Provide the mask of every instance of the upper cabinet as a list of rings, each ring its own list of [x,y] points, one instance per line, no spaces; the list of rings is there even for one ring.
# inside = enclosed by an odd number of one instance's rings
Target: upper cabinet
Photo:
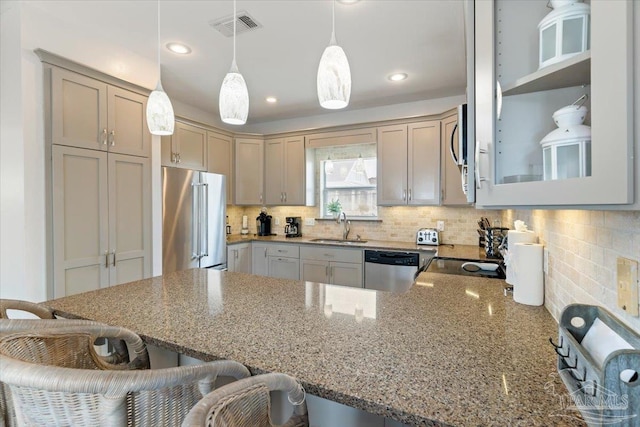
[[[304,136],[272,139],[265,140],[265,205],[304,205],[306,188],[305,183],[305,155]]]
[[[440,122],[436,120],[416,123],[386,126],[378,128],[377,143],[378,170],[377,174],[378,190],[378,205],[437,205],[440,201]]]
[[[207,131],[203,128],[180,122],[176,122],[173,135],[162,137],[161,156],[161,162],[163,166],[170,166],[203,171],[207,171],[208,151],[208,146]]]
[[[53,144],[77,147],[145,157],[149,157],[151,136],[146,123],[146,97],[138,93],[123,89],[86,76],[59,68],[51,67],[51,139]]]
[[[455,114],[445,118],[441,122],[441,204],[445,206],[468,205],[467,199],[463,191],[463,183],[460,170],[454,157],[460,154],[455,153],[456,147],[456,140],[460,131],[457,125],[458,116]]]
[[[208,172],[221,174],[226,176],[228,202],[232,200],[233,178],[233,140],[231,136],[224,135],[219,133],[207,131],[208,145]]]
[[[519,2],[509,0],[475,1],[475,124],[476,140],[469,141],[474,153],[475,170],[476,205],[484,206],[563,206],[627,204],[633,202],[633,123],[632,119],[633,91],[632,21],[634,2],[595,0],[590,1],[590,15],[583,18],[575,16],[554,27],[538,26],[551,11],[546,0]],[[571,115],[582,110],[577,122],[566,124],[558,111],[564,108]],[[579,35],[584,29],[586,36],[581,44]],[[548,59],[557,56],[557,61]]]
[[[236,138],[234,146],[235,148],[235,194],[234,201],[236,205],[262,205],[264,202],[264,140],[260,139],[246,138]]]

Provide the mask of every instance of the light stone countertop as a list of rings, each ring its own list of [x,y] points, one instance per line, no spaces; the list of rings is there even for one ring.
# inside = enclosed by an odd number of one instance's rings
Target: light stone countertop
[[[577,413],[564,408],[568,398],[566,390],[556,375],[556,356],[547,339],[557,336],[557,324],[544,307],[523,306],[502,294],[504,282],[500,280],[422,272],[417,284],[404,294],[399,294],[203,269],[192,269],[50,301],[45,303],[64,316],[89,319],[132,329],[150,343],[204,360],[231,359],[243,363],[254,373],[283,372],[298,378],[309,393],[412,425],[503,426],[583,425]]]
[[[303,237],[289,238],[280,235],[276,236],[266,236],[248,235],[244,236],[235,234],[227,236],[227,245],[232,245],[241,243],[258,242],[267,242],[296,244],[315,245],[332,246],[345,248],[373,249],[412,251],[437,251],[437,256],[443,257],[460,258],[475,260],[482,260],[486,259],[484,248],[478,246],[468,245],[463,245],[445,244],[437,246],[423,245],[418,245],[414,242],[385,241],[364,239],[367,243],[358,243],[357,241],[350,239],[353,243],[349,244],[339,243],[326,243],[314,242],[313,239],[318,239],[322,237]]]

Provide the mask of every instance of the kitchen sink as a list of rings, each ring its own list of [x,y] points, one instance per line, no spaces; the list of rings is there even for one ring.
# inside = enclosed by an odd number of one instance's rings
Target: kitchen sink
[[[311,239],[310,242],[318,243],[339,244],[354,245],[363,244],[367,243],[367,240],[357,240],[335,239],[317,238],[315,239]]]

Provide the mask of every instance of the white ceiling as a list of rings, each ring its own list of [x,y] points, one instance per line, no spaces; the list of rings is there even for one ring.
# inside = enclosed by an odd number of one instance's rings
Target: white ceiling
[[[336,41],[346,51],[352,74],[351,102],[346,111],[432,99],[464,94],[466,85],[463,0],[362,0],[350,5],[336,3]],[[316,91],[316,74],[320,57],[331,36],[331,1],[323,0],[249,1],[237,0],[237,9],[246,11],[264,27],[237,36],[237,64],[247,83],[250,97],[249,124],[331,113],[319,106]],[[161,0],[162,83],[170,98],[217,116],[219,88],[232,60],[232,41],[212,28],[208,23],[233,14],[233,1],[171,1]],[[28,2],[42,11],[72,25],[80,25],[98,32],[107,40],[154,62],[157,54],[157,3],[153,1],[49,1]],[[172,40],[188,44],[193,50],[190,55],[176,55],[163,47]],[[392,83],[386,77],[393,72],[406,72],[410,76],[405,82]],[[270,95],[278,97],[278,104],[267,104],[264,98]]]

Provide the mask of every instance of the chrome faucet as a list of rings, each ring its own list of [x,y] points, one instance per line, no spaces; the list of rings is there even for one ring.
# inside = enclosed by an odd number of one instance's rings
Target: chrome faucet
[[[338,222],[339,223],[343,222],[343,240],[347,240],[350,230],[350,221],[348,221],[346,215],[344,211],[342,211],[338,217],[337,223]]]

